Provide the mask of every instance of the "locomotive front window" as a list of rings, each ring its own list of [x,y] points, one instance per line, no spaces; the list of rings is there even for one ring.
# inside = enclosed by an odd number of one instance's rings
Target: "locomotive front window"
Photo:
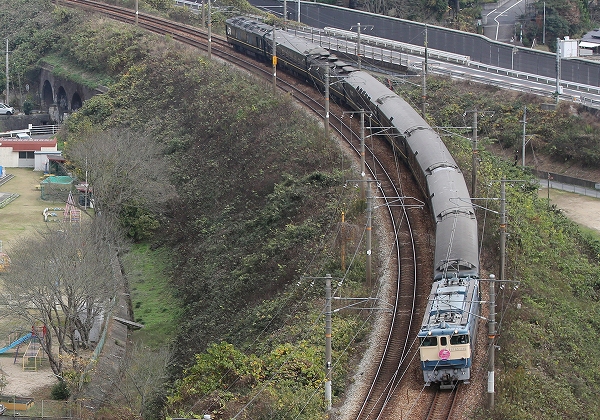
[[[428,336],[424,338],[423,338],[421,342],[421,346],[425,347],[432,346],[437,346],[437,337],[432,336]]]
[[[440,338],[440,343],[442,346],[446,346],[447,344],[447,337],[443,336],[441,337]]]
[[[450,344],[453,345],[459,345],[468,344],[469,342],[469,336],[465,334],[460,334],[462,335],[455,335],[451,336],[450,340]]]

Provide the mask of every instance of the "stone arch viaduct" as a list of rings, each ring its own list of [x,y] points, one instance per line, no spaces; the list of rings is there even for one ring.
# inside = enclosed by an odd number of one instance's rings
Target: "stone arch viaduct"
[[[52,68],[46,65],[40,70],[39,87],[39,93],[41,109],[43,112],[47,112],[57,121],[62,122],[67,115],[77,110],[82,106],[84,101],[97,94],[104,93],[107,88],[100,87],[95,89],[91,89],[74,82],[58,77],[52,73]]]

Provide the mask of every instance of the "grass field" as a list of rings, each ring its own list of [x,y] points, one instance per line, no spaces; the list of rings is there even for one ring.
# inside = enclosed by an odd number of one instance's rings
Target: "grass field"
[[[35,172],[31,169],[25,168],[5,168],[6,173],[14,175],[12,179],[0,186],[0,192],[7,193],[14,193],[19,194],[18,198],[11,202],[6,206],[0,209],[0,238],[3,250],[10,255],[10,246],[20,237],[26,234],[45,227],[46,223],[43,216],[43,210],[48,207],[65,208],[65,202],[59,202],[45,201],[41,199],[41,194],[38,188],[43,176],[43,172]]]

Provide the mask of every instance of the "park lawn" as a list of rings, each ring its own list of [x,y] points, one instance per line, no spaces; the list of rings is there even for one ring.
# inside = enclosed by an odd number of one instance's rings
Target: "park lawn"
[[[5,173],[15,175],[12,179],[0,186],[0,192],[7,193],[16,193],[20,196],[4,207],[0,209],[0,238],[3,250],[10,255],[10,246],[20,237],[26,234],[45,227],[43,212],[44,208],[64,208],[66,203],[62,202],[45,201],[41,199],[41,193],[39,189],[39,184],[43,177],[43,173],[29,168],[5,168]],[[62,217],[62,212],[57,213]]]

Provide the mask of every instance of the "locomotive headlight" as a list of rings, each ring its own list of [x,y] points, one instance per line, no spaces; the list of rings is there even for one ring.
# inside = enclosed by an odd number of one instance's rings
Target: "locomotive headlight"
[[[432,335],[432,331],[429,331],[428,334],[430,337]]]
[[[458,330],[456,328],[454,331],[454,334],[458,334]]]

